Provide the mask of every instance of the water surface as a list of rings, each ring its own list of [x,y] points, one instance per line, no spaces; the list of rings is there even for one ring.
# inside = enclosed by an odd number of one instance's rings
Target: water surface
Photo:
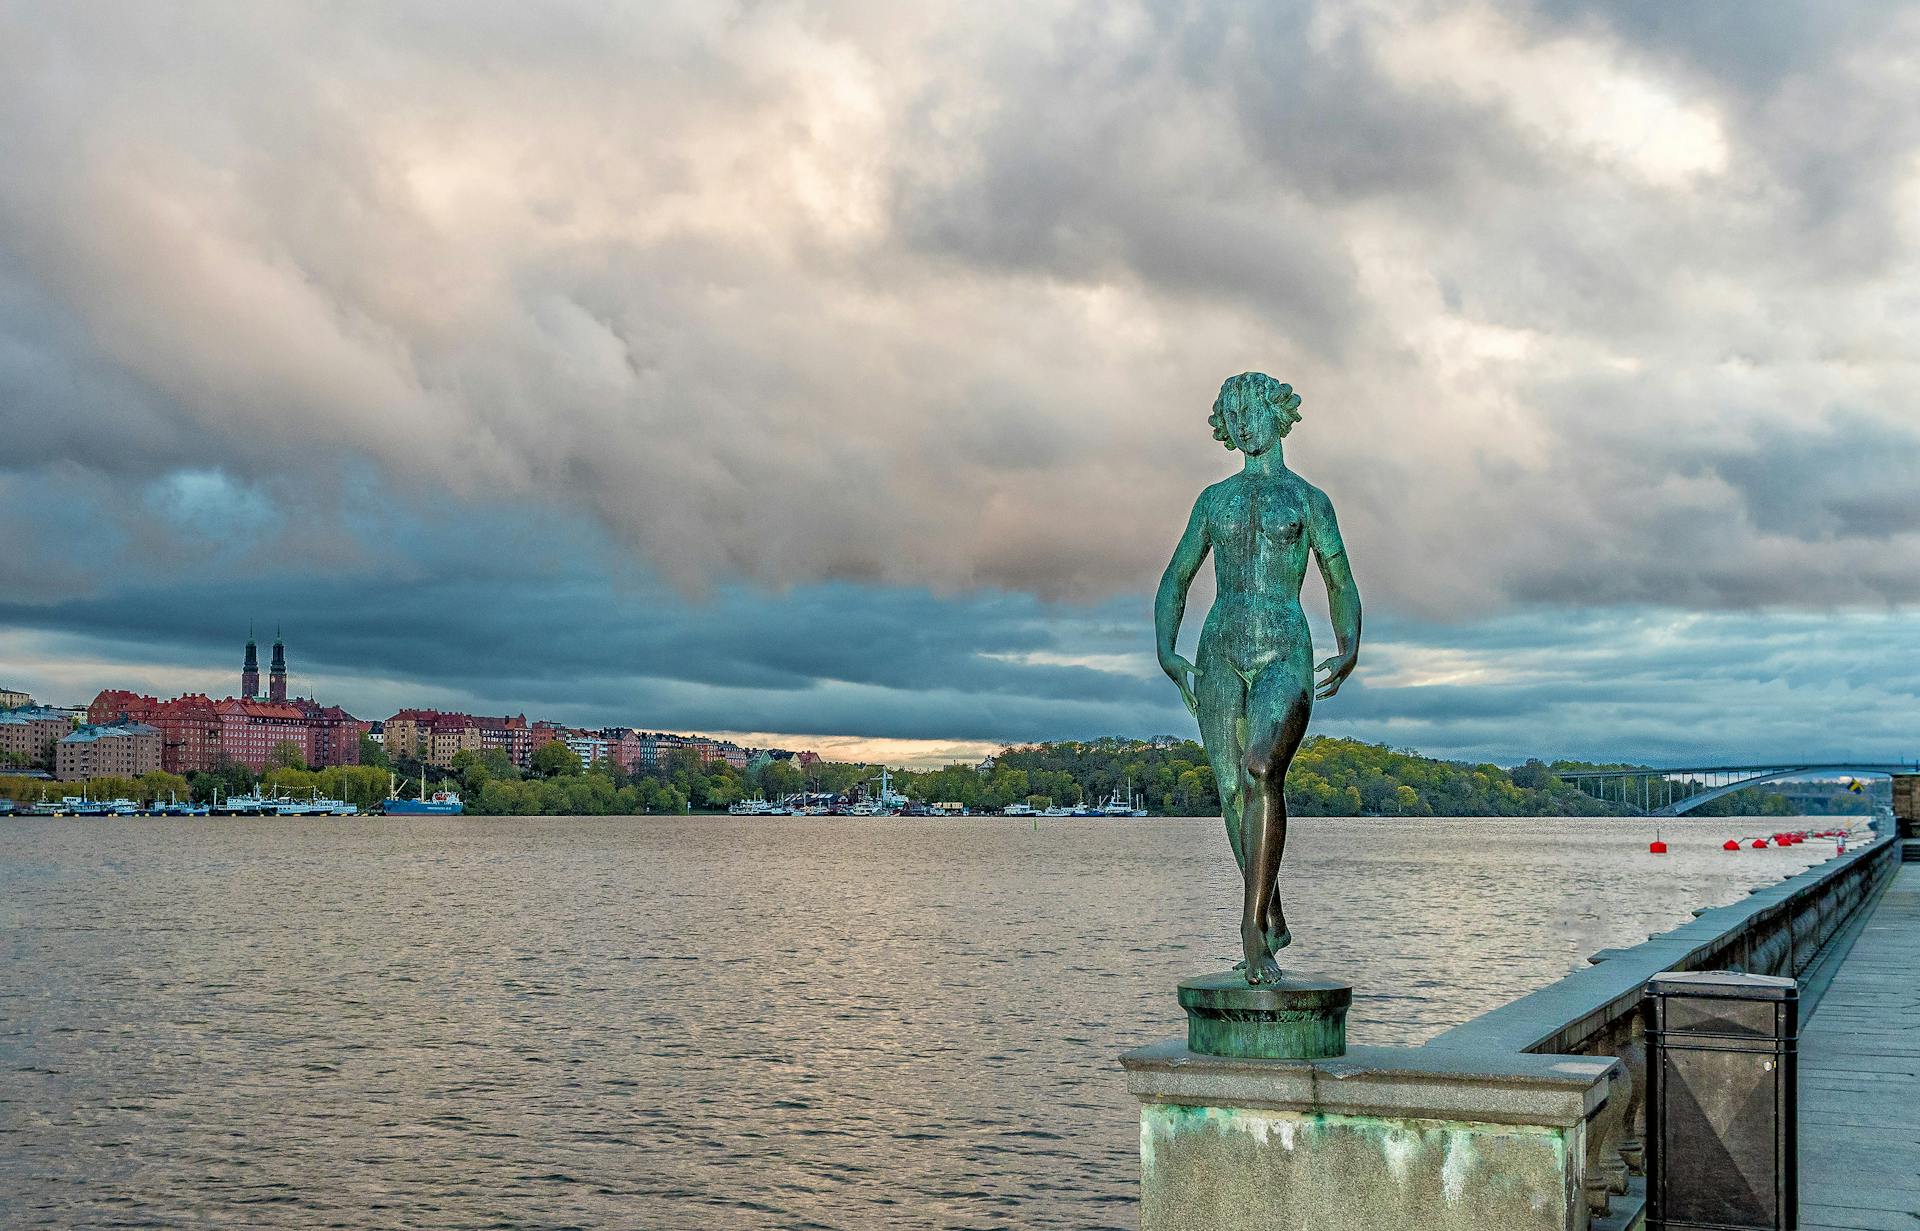
[[[9,1227],[489,1228],[1134,1227],[1137,1115],[1114,1057],[1182,1029],[1172,983],[1232,959],[1239,890],[1218,821],[840,820],[798,818],[370,818],[350,820],[0,821],[0,1224]],[[1350,1035],[1357,1043],[1415,1042],[1577,968],[1594,949],[1635,942],[1831,853],[1824,845],[1726,855],[1717,844],[1753,821],[1666,822],[1673,855],[1651,858],[1643,822],[1313,819],[1296,822],[1283,877],[1297,942],[1282,965],[1338,973],[1357,984]]]

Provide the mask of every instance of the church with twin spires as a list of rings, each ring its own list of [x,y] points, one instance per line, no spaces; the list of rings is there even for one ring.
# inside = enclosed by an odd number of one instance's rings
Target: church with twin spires
[[[245,646],[239,696],[215,700],[204,694],[187,694],[165,701],[115,688],[100,692],[89,707],[89,722],[100,724],[130,720],[152,725],[162,733],[161,760],[163,770],[182,774],[212,769],[224,762],[235,762],[262,772],[278,747],[290,743],[306,766],[313,768],[359,764],[359,737],[371,727],[336,706],[323,706],[311,698],[288,697],[288,674],[284,642],[277,630],[272,650],[266,696],[261,695],[257,643],[250,633]]]
[[[273,643],[268,695],[265,699],[273,703],[285,703],[287,699],[287,672],[283,639],[276,628],[276,639]],[[261,700],[257,644],[250,630],[245,647],[241,681],[240,700]]]

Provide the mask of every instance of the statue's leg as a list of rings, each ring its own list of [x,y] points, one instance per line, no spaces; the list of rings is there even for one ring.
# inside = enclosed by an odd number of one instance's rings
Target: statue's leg
[[[1312,706],[1310,670],[1291,670],[1296,664],[1278,662],[1257,677],[1250,688],[1247,703],[1247,739],[1243,762],[1249,792],[1245,808],[1247,863],[1242,931],[1249,982],[1266,982],[1280,977],[1273,952],[1291,941],[1276,887],[1287,834],[1285,783],[1287,770],[1307,728]]]
[[[1202,654],[1195,688],[1200,734],[1222,804],[1222,814],[1233,855],[1244,876],[1246,865],[1242,819],[1243,806],[1244,717],[1246,708],[1246,688],[1241,676],[1224,659]]]

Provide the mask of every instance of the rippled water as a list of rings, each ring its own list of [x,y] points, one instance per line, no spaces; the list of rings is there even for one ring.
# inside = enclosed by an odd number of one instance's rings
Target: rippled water
[[[0,1226],[173,1226],[390,1228],[1133,1227],[1137,1116],[1115,1055],[1182,1028],[1170,985],[1232,958],[1238,882],[1215,821],[1018,821],[391,818],[344,821],[0,821]],[[1284,876],[1297,942],[1285,964],[1344,975],[1358,985],[1351,1032],[1356,1042],[1412,1042],[1560,976],[1602,946],[1632,943],[1828,854],[1820,845],[1729,855],[1716,849],[1739,821],[1668,822],[1672,856],[1649,857],[1639,821],[1297,821]]]

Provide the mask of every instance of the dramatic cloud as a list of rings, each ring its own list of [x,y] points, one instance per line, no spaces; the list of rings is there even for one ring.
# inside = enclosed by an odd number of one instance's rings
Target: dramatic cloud
[[[1152,673],[1086,667],[1141,650],[1143,603],[1194,493],[1232,463],[1208,438],[1205,411],[1221,377],[1259,367],[1291,379],[1307,398],[1289,458],[1334,496],[1376,628],[1413,627],[1433,653],[1486,627],[1653,627],[1691,612],[1728,612],[1719,630],[1801,627],[1794,612],[1856,611],[1875,621],[1920,596],[1920,418],[1910,401],[1919,323],[1920,118],[1909,81],[1920,15],[1885,5],[1453,4],[742,4],[375,6],[54,6],[0,3],[0,511],[15,536],[0,553],[0,615],[18,627],[174,637],[178,653],[232,642],[232,609],[194,630],[160,618],[190,575],[211,595],[271,592],[358,613],[314,621],[314,653],[436,686],[543,704],[670,677],[649,700],[725,726],[841,731],[983,739],[1182,724]],[[1362,675],[1353,716],[1460,748],[1515,748],[1553,698],[1482,680],[1442,693]],[[505,687],[476,611],[543,596],[519,615],[568,645]],[[640,629],[572,625],[582,539]],[[472,521],[521,572],[450,571],[435,517]],[[1536,670],[1566,705],[1585,682],[1626,698],[1637,669],[1614,660],[1575,680]]]

